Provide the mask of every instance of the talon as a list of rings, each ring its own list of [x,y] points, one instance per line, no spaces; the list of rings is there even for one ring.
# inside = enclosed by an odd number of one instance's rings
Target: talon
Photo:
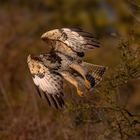
[[[87,80],[85,80],[85,85],[88,90],[91,88],[91,85],[89,81]]]
[[[83,92],[79,89],[77,89],[77,92],[80,97],[84,96],[83,95]]]

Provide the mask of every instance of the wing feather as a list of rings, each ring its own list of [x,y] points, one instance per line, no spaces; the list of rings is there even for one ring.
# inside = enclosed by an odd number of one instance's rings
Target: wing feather
[[[64,103],[64,102],[60,96],[59,95],[55,95],[55,100],[56,98],[57,102],[61,108],[63,107]]]
[[[41,63],[36,61],[32,61],[32,59],[28,64],[30,71],[32,75],[33,80],[36,87],[38,93],[41,98],[41,91],[43,92],[44,96],[46,99],[50,107],[53,104],[56,108],[60,107],[58,106],[63,107],[64,105],[63,101],[64,103],[62,96],[63,98],[63,79],[60,74],[57,74],[59,73],[53,71],[46,67]],[[57,95],[57,99],[56,97]]]
[[[53,95],[51,94],[49,94],[50,97],[53,103],[56,108],[57,110],[58,108],[58,106],[56,100],[55,100]]]
[[[39,96],[41,97],[39,98],[43,97],[41,95],[41,93],[39,89],[38,86],[35,85],[35,87]]]
[[[43,94],[44,92],[44,97],[45,97],[47,101],[49,106],[51,106],[51,103],[48,96],[44,91]]]
[[[84,31],[80,28],[62,28],[60,29],[55,29],[47,32],[42,35],[41,38],[47,42],[51,41],[55,42],[59,41],[63,43],[68,47],[66,48],[71,48],[74,53],[84,52],[90,49],[92,49],[100,47],[100,43],[99,42],[91,33]],[[59,48],[56,43],[52,43],[53,47],[54,48],[58,51],[60,51],[61,50],[61,53],[66,53],[64,54],[68,53],[67,50],[62,50]],[[62,47],[62,44],[59,46]]]
[[[54,77],[59,75],[53,74],[51,78],[47,78],[47,75],[49,74],[45,74],[44,78],[41,78],[35,75],[35,77],[33,77],[33,80],[36,85],[38,85],[37,87],[39,92],[39,89],[43,91],[45,97],[50,107],[53,104],[58,110],[58,107],[57,102],[58,102],[60,107],[63,107],[64,103],[62,103],[62,95],[63,91],[62,93],[63,88],[61,84],[62,84],[62,78],[57,78],[53,79],[53,75]]]

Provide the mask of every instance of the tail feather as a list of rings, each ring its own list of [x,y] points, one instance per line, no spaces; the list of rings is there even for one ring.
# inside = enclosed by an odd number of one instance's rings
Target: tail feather
[[[89,76],[86,78],[92,79],[91,78],[92,75],[93,77],[95,81],[95,85],[99,84],[100,80],[101,81],[104,74],[106,70],[106,67],[105,66],[97,65],[85,62],[82,62],[82,66],[86,68],[88,73],[90,73],[88,75],[91,75],[90,78],[89,77]]]

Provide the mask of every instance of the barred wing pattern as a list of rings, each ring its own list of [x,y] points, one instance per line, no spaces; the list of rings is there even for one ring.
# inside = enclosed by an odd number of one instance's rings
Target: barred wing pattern
[[[62,28],[60,29],[55,29],[47,32],[42,35],[41,37],[44,41],[49,42],[49,40],[53,41],[56,42],[54,41],[59,41],[65,44],[67,47],[72,49],[72,51],[77,53],[77,56],[82,57],[84,56],[84,52],[87,50],[96,48],[100,47],[100,44],[95,37],[91,33],[84,31],[80,28]],[[52,47],[56,48],[56,44]],[[67,50],[65,50],[61,53],[66,53],[65,51]]]
[[[44,95],[47,100],[49,105],[52,106],[50,105],[54,104],[56,108],[63,107],[64,103],[63,98],[62,100],[63,93],[62,89],[63,89],[61,85],[62,85],[62,83],[61,79],[59,79],[60,77],[56,75],[52,75],[46,74],[45,73],[44,78],[40,78],[39,76],[35,75],[33,78],[33,80],[35,84],[38,89],[37,91],[38,91],[41,96],[40,89],[44,94]]]
[[[64,106],[63,95],[63,80],[62,78],[57,72],[49,70],[49,69],[42,64],[38,62],[33,60],[32,58],[28,63],[29,68],[32,75],[33,80],[39,94],[41,97],[42,93],[43,93],[48,102],[48,103],[50,106],[53,105],[57,108],[62,107]]]
[[[91,74],[92,77],[93,75],[95,82],[95,86],[99,84],[100,83],[105,72],[107,68],[107,67],[99,65],[97,65],[85,62],[82,62],[81,66],[82,64],[82,66],[87,68],[89,73]],[[90,77],[89,78],[90,80]]]

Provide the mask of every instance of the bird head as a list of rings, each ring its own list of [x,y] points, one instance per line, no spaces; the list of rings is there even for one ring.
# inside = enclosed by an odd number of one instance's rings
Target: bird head
[[[58,40],[60,38],[62,34],[60,30],[58,29],[53,29],[55,30],[48,31],[43,34],[42,33],[41,39],[45,41],[54,40]]]

